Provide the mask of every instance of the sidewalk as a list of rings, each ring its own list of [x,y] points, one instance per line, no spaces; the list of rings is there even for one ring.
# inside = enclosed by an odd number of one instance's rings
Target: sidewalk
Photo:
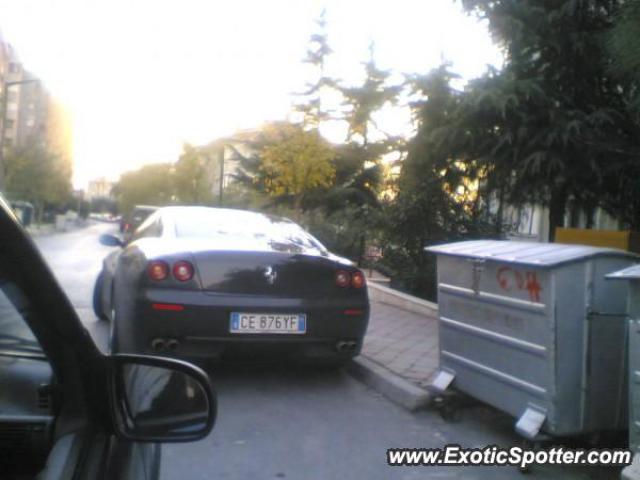
[[[369,325],[361,353],[348,367],[348,372],[358,379],[407,409],[411,411],[423,408],[430,403],[431,395],[427,388],[438,366],[438,326],[437,305],[391,289],[371,281],[369,287],[371,310]]]
[[[371,313],[368,331],[364,341],[362,355],[423,388],[427,386],[438,365],[438,317],[422,315],[404,310],[398,307],[379,302],[374,300],[371,304]]]

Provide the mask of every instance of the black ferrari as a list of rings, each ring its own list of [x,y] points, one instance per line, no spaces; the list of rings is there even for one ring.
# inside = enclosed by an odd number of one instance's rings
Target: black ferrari
[[[98,317],[112,322],[112,350],[118,352],[160,354],[195,359],[250,358],[275,355],[332,364],[341,364],[360,353],[369,318],[369,304],[365,276],[350,261],[330,253],[321,243],[299,226],[288,219],[241,210],[200,207],[164,207],[152,214],[134,233],[127,243],[109,234],[101,237],[102,244],[121,247],[106,257],[95,285],[94,308]]]

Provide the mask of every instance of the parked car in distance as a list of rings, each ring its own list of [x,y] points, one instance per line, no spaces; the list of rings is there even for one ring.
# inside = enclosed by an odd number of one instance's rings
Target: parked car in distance
[[[216,411],[216,400],[208,376],[198,368],[181,360],[139,355],[103,355],[97,348],[32,241],[19,224],[14,214],[0,195],[0,387],[0,474],[1,478],[76,479],[158,479],[161,443],[197,440],[207,435],[213,427]]]
[[[131,235],[146,219],[159,208],[155,206],[141,205],[136,205],[129,213],[122,216],[120,220],[120,231],[127,240]]]
[[[200,207],[165,207],[152,214],[133,234],[131,241],[124,243],[114,236],[101,236],[102,244],[121,247],[106,257],[94,288],[94,309],[99,318],[112,321],[112,347],[114,351],[162,354],[194,359],[254,358],[258,356],[280,356],[335,365],[342,364],[360,352],[369,317],[369,305],[365,276],[351,261],[332,254],[304,229],[287,219],[241,210]]]

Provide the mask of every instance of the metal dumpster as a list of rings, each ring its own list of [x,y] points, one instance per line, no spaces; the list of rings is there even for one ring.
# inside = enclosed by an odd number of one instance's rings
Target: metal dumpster
[[[634,464],[623,470],[622,478],[640,479],[640,433],[640,265],[636,265],[607,275],[607,279],[627,280],[629,284],[629,295],[627,304],[628,320],[628,343],[629,387],[628,406],[629,420],[628,424],[629,432],[629,449],[634,453]]]
[[[440,367],[432,385],[441,391],[451,386],[518,418],[515,429],[528,439],[539,438],[539,433],[562,436],[626,428],[625,319],[627,287],[624,283],[605,281],[606,274],[629,266],[638,260],[638,256],[619,250],[586,246],[505,241],[468,241],[430,247],[425,250],[437,253],[440,357]]]

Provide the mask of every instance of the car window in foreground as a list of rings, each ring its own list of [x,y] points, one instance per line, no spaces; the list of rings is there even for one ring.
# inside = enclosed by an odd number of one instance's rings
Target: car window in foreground
[[[14,283],[0,279],[0,355],[25,353],[28,354],[43,355],[40,345],[24,319],[24,315],[28,314],[29,308],[28,300],[24,296],[21,291]]]

